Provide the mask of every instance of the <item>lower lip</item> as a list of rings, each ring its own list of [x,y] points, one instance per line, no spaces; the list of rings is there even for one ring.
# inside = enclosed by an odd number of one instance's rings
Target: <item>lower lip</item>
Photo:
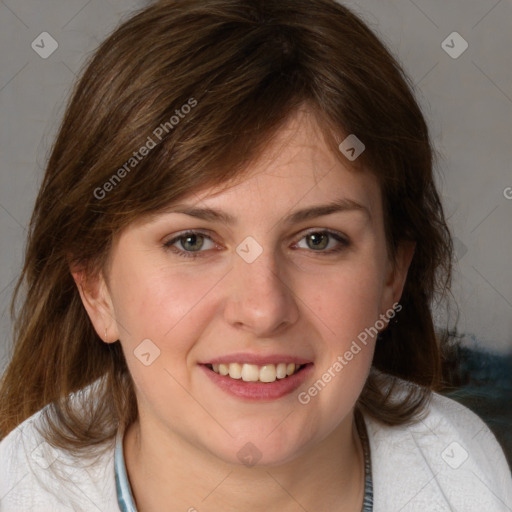
[[[300,371],[283,379],[278,379],[272,383],[252,382],[246,382],[241,379],[233,379],[228,376],[223,376],[215,372],[204,365],[200,365],[202,369],[211,380],[224,391],[233,396],[249,400],[258,401],[272,401],[283,397],[295,391],[305,380],[311,372],[314,364],[310,363],[303,367]]]

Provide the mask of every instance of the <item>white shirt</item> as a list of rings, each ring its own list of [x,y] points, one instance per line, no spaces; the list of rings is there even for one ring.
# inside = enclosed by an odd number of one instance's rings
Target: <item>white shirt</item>
[[[512,477],[501,447],[485,424],[472,411],[449,399],[435,394],[423,420],[413,425],[385,426],[368,417],[364,417],[369,437],[373,484],[374,512],[512,512]],[[41,411],[27,420],[0,442],[0,512],[119,512],[115,478],[114,459],[115,440],[103,446],[103,453],[96,447],[90,447],[87,457],[76,457],[67,451],[50,447],[37,430],[42,426],[44,418]]]

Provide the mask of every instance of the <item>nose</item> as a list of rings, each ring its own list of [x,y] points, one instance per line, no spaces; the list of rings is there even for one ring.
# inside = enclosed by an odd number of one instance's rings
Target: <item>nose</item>
[[[234,327],[251,333],[258,337],[269,337],[280,332],[296,322],[299,316],[299,311],[295,296],[284,272],[280,271],[279,263],[276,256],[269,251],[264,251],[253,263],[248,263],[236,255],[233,269],[229,274],[228,296],[225,304],[224,313],[225,320]]]

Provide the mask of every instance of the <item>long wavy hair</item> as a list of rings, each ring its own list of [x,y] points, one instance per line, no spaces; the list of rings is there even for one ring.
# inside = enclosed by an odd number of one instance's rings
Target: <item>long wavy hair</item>
[[[331,0],[165,0],[152,3],[119,26],[91,58],[73,92],[50,157],[32,215],[23,269],[15,290],[11,308],[14,319],[13,354],[0,385],[0,433],[2,437],[43,407],[48,406],[48,439],[72,450],[112,439],[119,425],[128,425],[138,417],[133,383],[119,342],[107,345],[98,337],[86,313],[70,271],[70,265],[80,266],[91,276],[105,267],[113,239],[128,225],[142,216],[158,212],[192,191],[224,183],[240,175],[250,162],[260,155],[280,126],[303,104],[311,108],[334,151],[345,164],[349,163],[336,147],[347,134],[354,134],[365,143],[365,150],[352,166],[369,170],[377,177],[381,188],[387,244],[391,257],[402,240],[415,241],[416,248],[400,303],[402,308],[396,319],[378,338],[372,370],[356,406],[379,421],[394,425],[413,420],[423,409],[440,377],[440,345],[435,333],[431,308],[433,299],[449,290],[452,260],[452,243],[434,180],[433,155],[428,129],[409,82],[396,60],[368,27],[348,9]],[[397,379],[419,384],[396,400],[391,392]],[[94,401],[78,392],[94,383]],[[143,156],[142,147],[155,145]]]

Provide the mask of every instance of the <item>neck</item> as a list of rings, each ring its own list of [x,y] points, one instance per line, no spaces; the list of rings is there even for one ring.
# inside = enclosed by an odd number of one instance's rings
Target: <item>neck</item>
[[[332,508],[344,512],[361,511],[364,492],[364,456],[352,415],[344,420],[326,439],[288,462],[276,466],[250,467],[228,464],[214,456],[193,446],[167,431],[158,433],[146,431],[144,422],[136,422],[127,429],[124,439],[125,464],[139,512],[150,512],[163,510],[190,511],[206,509],[213,512],[229,512],[241,510],[261,511],[280,510],[284,512],[301,509],[311,510]]]

